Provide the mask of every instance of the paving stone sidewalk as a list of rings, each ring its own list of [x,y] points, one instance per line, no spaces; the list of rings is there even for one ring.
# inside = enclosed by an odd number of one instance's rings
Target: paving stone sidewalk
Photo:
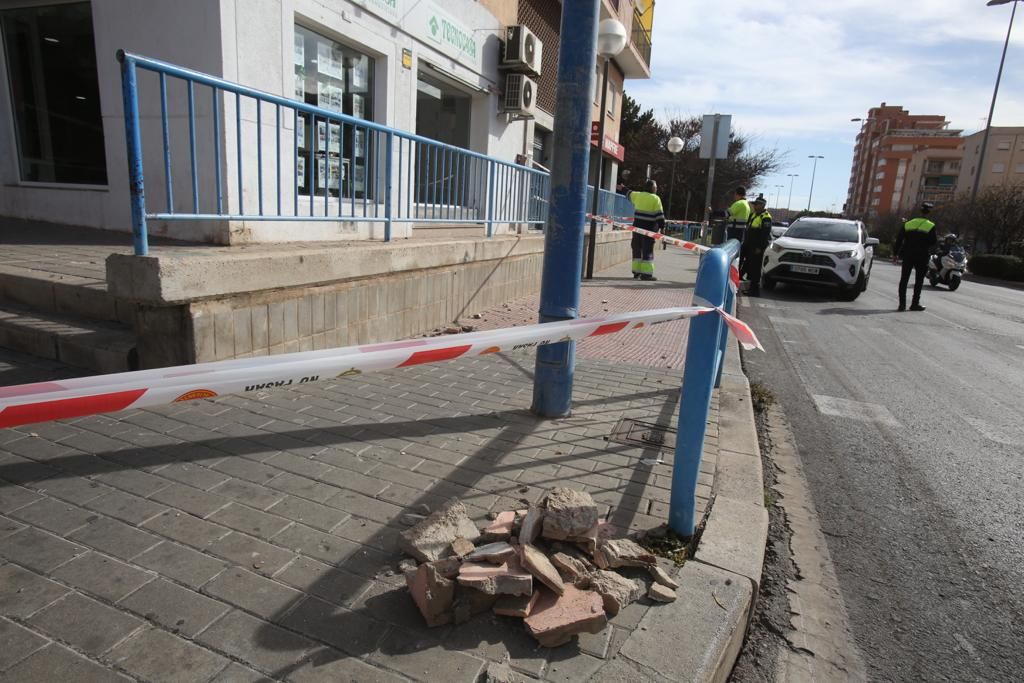
[[[519,620],[483,614],[464,625],[428,629],[404,587],[397,544],[401,514],[457,496],[481,526],[489,513],[520,507],[558,484],[590,491],[606,519],[622,531],[649,529],[667,519],[672,452],[608,441],[608,435],[623,416],[669,425],[677,412],[686,321],[581,342],[577,367],[574,416],[545,421],[531,415],[533,355],[498,355],[369,375],[313,385],[32,426],[0,432],[0,680],[289,681],[476,681],[489,662],[507,657],[519,675],[551,681],[586,681],[610,662],[651,605],[645,599],[622,610],[603,632],[555,649],[539,648]],[[634,283],[625,265],[584,286],[582,312],[592,318],[604,312],[689,304],[696,261],[691,255],[658,251],[659,283]],[[489,328],[534,322],[535,296],[464,320]],[[702,507],[710,493],[716,465],[718,401],[712,407],[700,487]],[[20,357],[8,356],[0,377],[28,381]],[[55,367],[39,365],[39,372],[52,378]]]

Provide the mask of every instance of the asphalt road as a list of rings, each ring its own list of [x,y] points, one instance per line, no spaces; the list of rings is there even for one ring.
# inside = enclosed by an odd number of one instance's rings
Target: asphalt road
[[[768,353],[745,353],[747,375],[770,388],[789,417],[835,566],[853,630],[874,681],[1021,681],[1024,671],[1024,291],[965,281],[957,292],[924,286],[925,312],[896,313],[898,270],[889,263],[877,262],[867,291],[852,303],[841,302],[819,291],[781,286],[757,299],[741,298],[740,315],[754,326]]]

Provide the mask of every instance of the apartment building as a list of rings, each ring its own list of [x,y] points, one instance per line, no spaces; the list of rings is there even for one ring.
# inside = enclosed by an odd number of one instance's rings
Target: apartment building
[[[963,139],[963,171],[959,176],[956,188],[957,194],[971,192],[977,175],[981,174],[979,190],[991,187],[1019,186],[1024,190],[1024,127],[992,127],[984,160],[984,168],[978,169],[978,163],[984,135],[984,129]]]
[[[953,149],[935,148],[928,147],[913,153],[908,163],[903,190],[897,211],[903,215],[910,215],[922,202],[930,202],[937,205],[953,200],[957,193],[958,180],[961,174],[962,167],[963,147]]]
[[[0,148],[12,152],[0,156],[0,215],[90,227],[129,231],[131,223],[120,66],[114,56],[118,50],[144,55],[266,92],[494,157],[527,165],[550,163],[561,5],[557,0],[285,0],[43,0],[11,0],[0,7]],[[212,107],[207,91],[191,100],[183,87],[169,87],[165,96],[173,154],[166,167],[177,185],[189,186],[188,159],[198,170],[201,191],[218,179],[218,201],[232,207],[273,199],[269,190],[248,179],[236,186],[228,180],[258,165],[269,173],[294,173],[298,187],[283,198],[284,212],[315,196],[340,209],[348,200],[381,201],[368,184],[379,152],[357,134],[337,134],[322,120],[318,130],[302,115],[272,128],[272,112],[244,106],[228,96]],[[619,17],[632,40],[611,65],[606,112],[593,114],[606,116],[606,140],[594,142],[606,166],[604,187],[613,187],[623,151],[617,141],[624,79],[649,77],[653,0],[602,0],[602,18]],[[153,232],[176,238],[228,244],[243,229],[249,242],[339,238],[338,228],[327,222],[281,226],[267,223],[232,225],[230,221],[153,223]],[[536,93],[523,88],[510,104],[508,70],[501,62],[509,27],[524,24],[544,43],[537,75],[522,74],[536,83]],[[159,82],[140,78],[142,138],[147,167],[163,167]],[[259,154],[255,145],[236,144],[236,129],[263,130],[265,141],[280,137],[301,150],[295,159]],[[361,225],[351,237],[370,237],[371,228]],[[450,177],[421,180],[417,182],[454,184]],[[408,236],[416,225],[404,225],[395,236]],[[188,201],[188,192],[179,192],[173,202]],[[190,134],[198,139],[193,152],[188,145]]]
[[[863,122],[855,144],[846,208],[847,215],[867,217],[897,211],[903,203],[909,165],[915,153],[930,149],[955,150],[961,142],[959,130],[950,130],[944,115],[913,115],[901,107],[883,102],[880,106],[871,108]]]

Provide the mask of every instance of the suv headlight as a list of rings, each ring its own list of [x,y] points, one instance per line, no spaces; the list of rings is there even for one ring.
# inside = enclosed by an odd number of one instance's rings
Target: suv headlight
[[[773,241],[770,246],[771,250],[777,253],[782,252],[783,248]]]
[[[840,260],[852,258],[858,253],[854,250],[849,250],[847,251],[837,252],[832,255]]]

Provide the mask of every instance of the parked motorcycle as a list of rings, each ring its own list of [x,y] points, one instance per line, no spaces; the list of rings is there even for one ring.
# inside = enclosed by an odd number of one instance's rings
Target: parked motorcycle
[[[928,268],[928,278],[931,286],[936,287],[941,283],[947,285],[950,291],[955,291],[959,286],[967,265],[967,258],[966,253],[960,245],[956,245],[946,254],[941,256],[937,254],[931,257]]]

